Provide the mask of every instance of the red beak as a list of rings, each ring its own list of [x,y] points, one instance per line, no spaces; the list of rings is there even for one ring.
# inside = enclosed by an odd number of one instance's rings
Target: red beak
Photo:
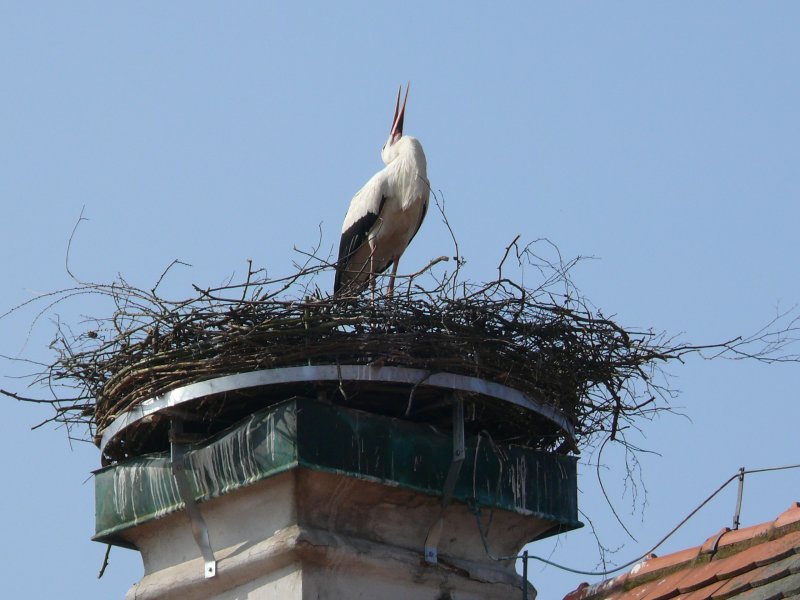
[[[406,103],[410,86],[409,82],[401,108],[400,106],[400,95],[402,90],[402,86],[399,87],[394,118],[392,128],[390,133],[393,142],[400,138],[403,132],[403,126]]]

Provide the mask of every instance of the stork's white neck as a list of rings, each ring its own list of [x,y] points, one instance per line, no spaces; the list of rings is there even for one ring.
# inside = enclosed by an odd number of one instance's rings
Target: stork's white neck
[[[392,189],[398,190],[400,202],[404,209],[412,202],[424,198],[426,203],[429,192],[429,185],[427,177],[427,161],[421,144],[416,138],[409,136],[404,136],[395,143],[383,149],[382,156],[387,165],[384,170]]]

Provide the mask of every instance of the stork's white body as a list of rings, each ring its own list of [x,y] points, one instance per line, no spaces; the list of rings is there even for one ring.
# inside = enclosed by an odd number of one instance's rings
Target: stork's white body
[[[430,188],[427,176],[427,162],[420,142],[413,137],[402,136],[393,143],[388,143],[381,152],[386,167],[374,175],[353,198],[343,224],[334,290],[359,288],[369,281],[374,284],[374,276],[393,266],[388,292],[392,292],[399,259],[419,229],[428,207]]]

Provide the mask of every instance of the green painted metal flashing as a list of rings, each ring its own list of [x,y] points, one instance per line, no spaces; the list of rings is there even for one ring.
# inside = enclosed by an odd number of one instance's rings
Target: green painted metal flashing
[[[196,500],[202,502],[298,467],[325,471],[441,496],[452,455],[452,436],[424,425],[309,400],[295,398],[256,412],[235,426],[190,449],[187,455],[187,473]],[[546,535],[581,527],[577,517],[577,458],[538,452],[523,447],[503,446],[495,450],[487,440],[473,437],[467,440],[466,457],[452,497],[465,503],[475,498],[481,507],[492,506],[550,520],[554,526]],[[96,510],[96,541],[127,545],[118,534],[125,530],[184,508],[173,477],[168,452],[135,458],[95,472]]]

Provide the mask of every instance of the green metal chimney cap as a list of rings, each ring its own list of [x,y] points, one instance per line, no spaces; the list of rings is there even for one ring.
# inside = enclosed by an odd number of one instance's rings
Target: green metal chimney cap
[[[334,473],[441,496],[452,455],[452,436],[427,426],[303,398],[294,398],[256,412],[212,438],[194,446],[186,454],[186,470],[195,500],[202,502],[298,467]],[[552,521],[554,526],[542,537],[583,526],[577,519],[577,477],[575,457],[551,454],[511,445],[495,446],[474,436],[467,440],[465,461],[452,497],[464,503],[473,498],[482,506],[499,508]],[[127,546],[120,532],[184,508],[172,473],[169,453],[148,454],[95,472],[96,508],[96,541]]]

